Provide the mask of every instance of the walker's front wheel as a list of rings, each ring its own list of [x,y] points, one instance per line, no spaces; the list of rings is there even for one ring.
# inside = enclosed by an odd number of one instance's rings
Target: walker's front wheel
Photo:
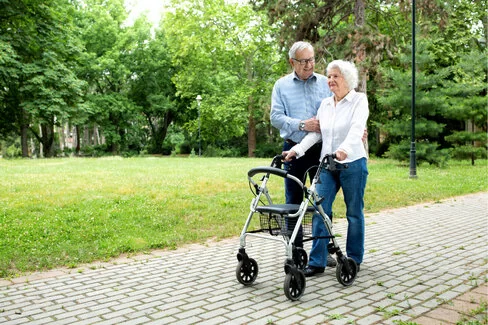
[[[297,247],[293,252],[293,260],[295,264],[298,269],[304,269],[308,262],[308,257],[307,253],[303,248],[299,247]]]
[[[284,282],[284,292],[286,297],[291,300],[294,301],[298,300],[304,293],[306,285],[306,281],[304,273],[301,271],[296,272],[290,272],[286,274]]]
[[[346,260],[342,261],[338,259],[337,263],[336,272],[336,277],[339,283],[340,283],[345,286],[349,286],[352,285],[355,280],[357,274],[358,268],[356,263],[353,259],[348,257]]]
[[[258,272],[258,265],[256,261],[252,258],[248,258],[242,260],[238,262],[238,264],[236,268],[236,277],[239,282],[244,285],[247,286],[251,285],[255,280],[257,278]]]

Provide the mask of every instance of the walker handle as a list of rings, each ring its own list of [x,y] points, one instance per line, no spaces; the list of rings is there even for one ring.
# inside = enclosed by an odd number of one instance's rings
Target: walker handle
[[[257,167],[250,169],[248,172],[248,177],[252,177],[257,174],[259,173],[263,173],[276,175],[285,178],[287,177],[288,171],[282,169],[271,167]]]

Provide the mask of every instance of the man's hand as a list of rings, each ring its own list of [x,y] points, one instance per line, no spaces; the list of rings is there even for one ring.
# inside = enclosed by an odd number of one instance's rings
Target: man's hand
[[[367,140],[368,136],[368,132],[366,128],[365,127],[364,132],[362,138],[362,140],[363,142]]]
[[[304,130],[310,132],[320,132],[320,127],[319,120],[316,119],[315,116],[311,118],[303,121],[304,123],[305,121],[305,126]]]
[[[289,151],[283,151],[282,154],[283,158],[284,156],[284,161],[288,162],[292,160],[292,159],[296,157],[296,152],[291,150]]]

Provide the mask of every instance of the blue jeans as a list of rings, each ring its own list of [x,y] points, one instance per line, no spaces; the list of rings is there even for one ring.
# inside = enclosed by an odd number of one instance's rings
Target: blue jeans
[[[365,229],[364,214],[364,195],[368,174],[366,158],[362,158],[347,164],[349,168],[342,168],[338,164],[338,170],[334,171],[323,170],[320,175],[320,182],[317,186],[317,191],[320,197],[324,198],[321,204],[326,214],[330,216],[332,213],[332,205],[340,188],[342,188],[346,210],[346,215],[348,223],[346,246],[346,252],[347,256],[355,260],[356,263],[361,264],[363,260],[364,250]],[[327,246],[330,239],[314,239],[310,253],[310,260],[309,265],[317,267],[325,267],[328,253]],[[320,214],[313,215],[312,228],[312,233],[313,237],[320,236],[329,236]]]

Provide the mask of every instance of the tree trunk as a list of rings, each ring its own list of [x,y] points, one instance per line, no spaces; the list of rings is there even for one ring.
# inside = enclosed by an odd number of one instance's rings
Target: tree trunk
[[[100,145],[101,143],[100,137],[98,129],[98,126],[96,125],[94,125],[93,130],[94,135],[93,136],[93,140],[94,138],[92,145]]]
[[[356,65],[358,65],[359,74],[359,78],[358,91],[365,93],[367,92],[367,84],[366,86],[367,78],[367,74],[365,70],[360,64],[365,60],[367,54],[365,46],[359,42],[354,46],[356,55],[355,60]],[[364,27],[365,21],[365,5],[364,0],[356,0],[355,5],[354,11],[355,19],[355,26],[359,28]]]
[[[44,148],[42,140],[42,136],[43,132],[41,127],[39,124],[39,136],[37,138],[39,142],[39,156],[40,158],[44,158]]]
[[[248,157],[255,157],[256,143],[256,122],[253,115],[254,102],[254,98],[250,95],[248,98],[248,116],[249,114],[248,123]],[[247,79],[250,84],[253,84],[254,76],[254,71],[253,62],[254,52],[246,58],[246,67]]]
[[[360,92],[367,93],[367,77],[368,79],[367,71],[360,64],[366,57],[366,50],[364,44],[359,43],[355,45],[356,56],[355,61],[356,65],[358,65],[359,77],[358,91]],[[361,28],[365,25],[365,5],[364,0],[356,0],[354,9],[355,19],[355,26]],[[363,142],[367,155],[369,155],[369,145],[367,137]]]
[[[249,120],[248,139],[248,157],[255,157],[256,143],[256,123],[252,113],[252,109],[250,107],[249,109],[249,117],[248,122]]]
[[[62,153],[66,147],[66,133],[65,133],[67,128],[65,123],[62,123],[60,127],[57,127],[58,131],[59,148]]]
[[[163,154],[164,150],[163,144],[167,134],[169,126],[173,120],[173,114],[170,112],[166,112],[163,116],[154,121],[153,121],[149,115],[146,115],[146,119],[150,127],[151,133],[151,153],[156,154]]]
[[[356,27],[360,27],[364,26],[365,20],[365,5],[364,0],[356,0],[355,5],[354,11],[355,17],[355,25]]]
[[[52,125],[45,124],[41,124],[42,135],[41,136],[42,142],[44,149],[44,155],[46,158],[50,158],[54,156],[54,126]]]
[[[75,152],[77,156],[80,154],[81,145],[80,144],[81,141],[80,126],[78,125],[77,124],[75,128],[76,132],[76,148]]]
[[[27,134],[29,125],[28,124],[25,110],[21,109],[21,130],[20,129],[21,137],[21,141],[22,157],[24,158],[28,158],[29,156],[28,143],[28,136]]]

